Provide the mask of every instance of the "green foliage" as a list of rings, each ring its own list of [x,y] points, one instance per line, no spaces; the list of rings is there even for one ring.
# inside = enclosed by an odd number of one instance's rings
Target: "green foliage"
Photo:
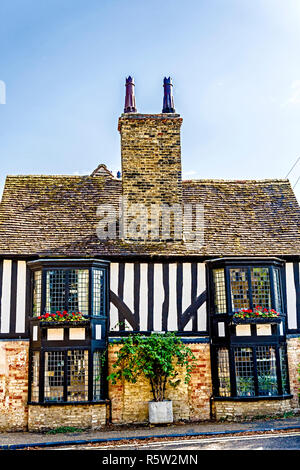
[[[121,341],[122,345],[121,349],[117,353],[117,360],[113,366],[117,370],[107,377],[114,385],[117,380],[124,378],[127,382],[136,383],[138,377],[142,375],[147,378],[150,382],[153,395],[155,401],[163,401],[165,397],[165,392],[167,383],[173,387],[177,387],[181,381],[179,378],[179,369],[184,369],[184,382],[188,383],[191,377],[191,372],[195,365],[195,357],[190,348],[183,343],[174,333],[168,332],[163,334],[155,333],[148,336],[144,336],[139,334],[130,335]]]
[[[78,428],[67,426],[62,426],[48,431],[47,434],[56,434],[67,433],[78,432],[82,432],[83,430]]]

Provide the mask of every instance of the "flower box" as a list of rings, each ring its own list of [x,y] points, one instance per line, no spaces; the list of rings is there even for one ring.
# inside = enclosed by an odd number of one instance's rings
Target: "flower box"
[[[252,309],[254,310],[250,309],[243,308],[234,313],[231,319],[231,324],[273,324],[277,324],[281,323],[282,319],[280,315],[276,310],[264,308],[260,306],[256,306]]]
[[[67,328],[72,327],[70,328],[82,327],[86,326],[90,324],[90,320],[86,320],[82,321],[40,321],[38,322],[41,328]]]
[[[231,324],[235,325],[238,324],[277,324],[281,323],[282,319],[282,317],[262,317],[252,318],[248,317],[242,318],[236,318],[232,317],[231,322]]]

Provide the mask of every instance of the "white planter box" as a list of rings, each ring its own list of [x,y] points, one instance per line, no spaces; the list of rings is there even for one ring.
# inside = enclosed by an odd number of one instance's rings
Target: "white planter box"
[[[150,401],[148,404],[149,412],[149,423],[153,424],[157,424],[172,423],[173,421],[173,414],[172,401],[170,400],[165,400],[161,402]]]

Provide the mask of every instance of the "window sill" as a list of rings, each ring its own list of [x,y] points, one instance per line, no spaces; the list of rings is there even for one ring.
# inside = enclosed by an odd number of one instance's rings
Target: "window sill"
[[[293,398],[293,395],[289,394],[285,395],[281,395],[265,396],[255,396],[235,397],[211,397],[211,400],[216,401],[242,401],[240,402],[248,401],[252,401],[273,400],[284,400]]]

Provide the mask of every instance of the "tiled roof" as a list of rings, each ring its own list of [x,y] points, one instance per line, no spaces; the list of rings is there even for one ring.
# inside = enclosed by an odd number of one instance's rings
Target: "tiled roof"
[[[194,244],[188,241],[147,243],[127,242],[120,240],[101,241],[97,238],[96,229],[99,219],[96,208],[101,204],[113,204],[117,210],[121,193],[121,181],[103,174],[96,176],[7,176],[0,209],[0,255],[43,256],[99,256],[103,257],[115,255],[165,255],[242,256],[283,256],[300,254],[300,209],[288,180],[233,181],[215,180],[192,180],[183,182],[183,203],[188,204],[201,204],[204,209],[204,242]]]

